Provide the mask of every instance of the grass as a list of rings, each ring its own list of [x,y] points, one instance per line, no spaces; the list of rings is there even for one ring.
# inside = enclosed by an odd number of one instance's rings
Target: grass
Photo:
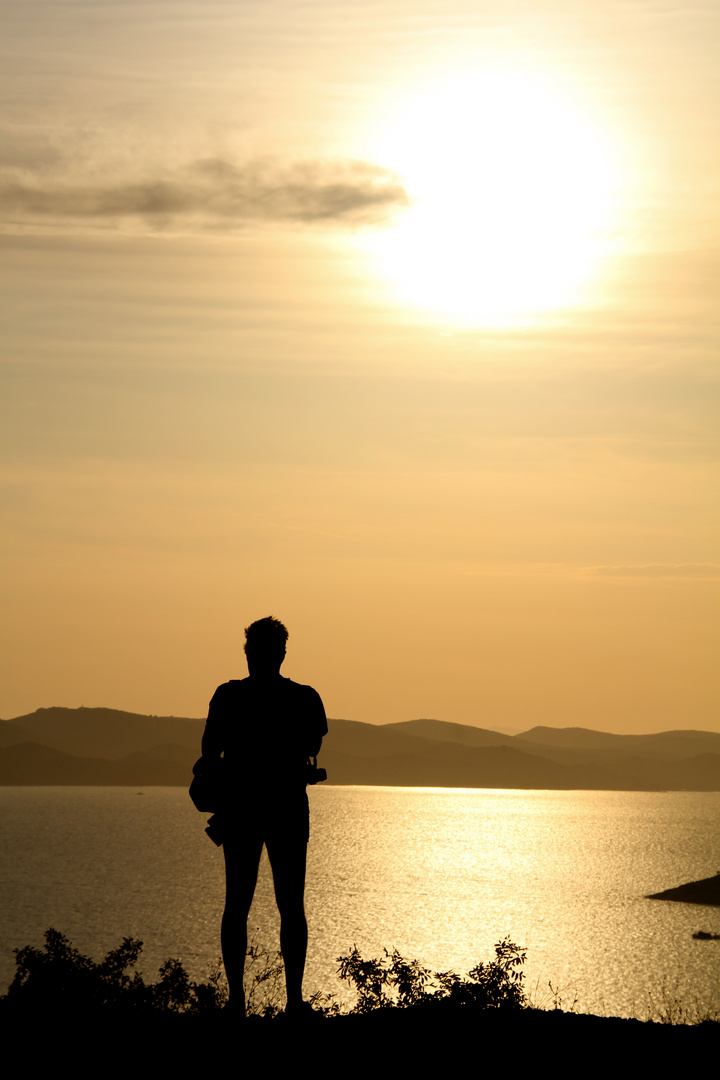
[[[701,1005],[697,1002],[689,1002],[682,1000],[679,995],[677,983],[672,989],[664,978],[656,998],[648,991],[647,1015],[646,1019],[651,1022],[667,1025],[683,1025],[696,1026],[706,1022],[715,1023],[720,1023],[720,1004],[717,999],[710,1007]]]

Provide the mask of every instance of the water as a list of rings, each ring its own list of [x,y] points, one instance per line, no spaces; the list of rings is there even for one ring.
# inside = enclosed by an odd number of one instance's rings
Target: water
[[[702,1009],[718,1004],[719,943],[692,939],[694,929],[720,932],[720,909],[646,900],[646,895],[720,870],[720,793],[658,793],[321,787],[310,790],[312,823],[306,898],[311,937],[305,988],[347,992],[336,979],[336,958],[357,944],[364,956],[378,956],[386,945],[435,969],[465,971],[493,954],[493,944],[507,935],[528,950],[527,983],[538,1001],[550,1001],[549,982],[560,991],[564,1005],[609,1015],[647,1016],[650,995],[657,1002],[666,992]],[[203,822],[181,788],[0,788],[0,986],[5,989],[14,971],[13,947],[41,943],[44,929],[53,924],[80,950],[98,958],[128,935],[146,942],[141,964],[145,977],[154,978],[159,964],[169,956],[180,956],[194,978],[205,977],[219,955],[219,926],[224,888],[222,853],[204,835]],[[279,925],[265,856],[249,922],[265,945],[276,948]]]

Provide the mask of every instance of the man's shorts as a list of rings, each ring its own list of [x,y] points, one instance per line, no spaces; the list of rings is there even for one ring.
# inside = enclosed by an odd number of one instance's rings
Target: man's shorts
[[[233,800],[232,806],[222,813],[223,834],[226,840],[245,840],[260,844],[293,842],[307,844],[309,837],[309,807],[307,795],[304,790],[289,794],[264,791],[255,793],[243,792],[242,796]]]

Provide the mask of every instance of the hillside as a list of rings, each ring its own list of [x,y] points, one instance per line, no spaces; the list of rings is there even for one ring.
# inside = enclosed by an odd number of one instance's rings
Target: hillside
[[[482,728],[427,719],[381,725],[339,719],[329,721],[330,732],[321,755],[331,783],[415,786],[488,787],[532,789],[720,790],[720,734],[696,731],[673,731],[641,736],[603,733],[580,728],[559,729],[535,728],[513,737]],[[199,749],[204,723],[202,719],[148,716],[101,708],[68,709],[56,707],[0,722],[0,785],[187,785]]]

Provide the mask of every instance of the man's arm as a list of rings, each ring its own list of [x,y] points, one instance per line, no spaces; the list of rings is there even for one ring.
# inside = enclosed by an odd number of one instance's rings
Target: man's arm
[[[220,757],[225,748],[224,743],[222,717],[223,710],[222,706],[223,690],[222,685],[216,691],[209,705],[208,715],[201,743],[201,755],[208,758]]]
[[[308,711],[308,756],[315,756],[319,753],[323,739],[328,730],[326,716],[322,700],[315,690],[308,687],[309,694]]]

